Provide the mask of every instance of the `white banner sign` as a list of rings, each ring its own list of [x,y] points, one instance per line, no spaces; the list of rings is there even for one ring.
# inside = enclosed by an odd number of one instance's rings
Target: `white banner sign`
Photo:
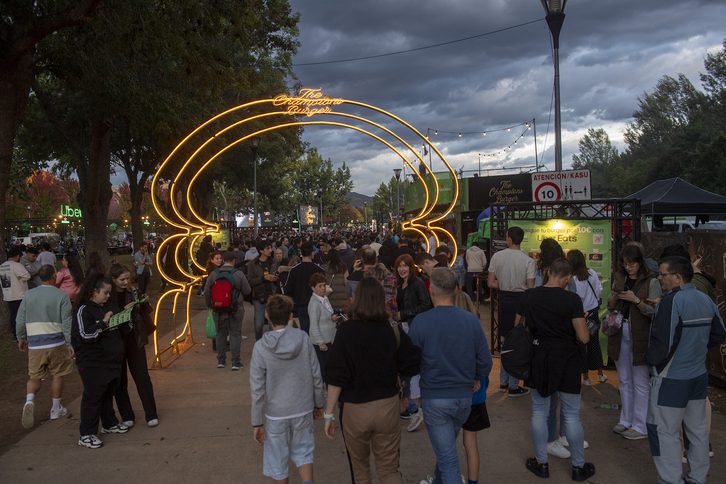
[[[557,172],[539,172],[531,174],[532,180],[532,190],[534,201],[545,202],[551,202],[563,200],[591,200],[591,176],[589,168],[583,170],[573,170]]]

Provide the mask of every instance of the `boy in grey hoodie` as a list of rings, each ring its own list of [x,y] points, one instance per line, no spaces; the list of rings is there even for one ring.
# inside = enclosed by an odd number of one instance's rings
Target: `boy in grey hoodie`
[[[251,418],[254,429],[254,439],[259,445],[264,445],[263,474],[280,482],[287,483],[289,474],[288,459],[292,460],[296,465],[303,484],[313,484],[313,419],[322,419],[325,401],[321,371],[312,343],[305,332],[287,325],[292,316],[293,300],[287,296],[275,295],[268,299],[265,317],[272,323],[273,331],[268,332],[255,344],[250,365],[250,382],[252,402]],[[265,416],[269,434],[267,436],[264,429]]]

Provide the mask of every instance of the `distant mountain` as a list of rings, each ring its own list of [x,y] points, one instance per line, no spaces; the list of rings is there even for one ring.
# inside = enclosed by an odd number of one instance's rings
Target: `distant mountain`
[[[350,205],[359,208],[364,208],[364,202],[368,202],[368,205],[371,205],[373,202],[373,197],[368,196],[354,192],[351,192],[347,195],[351,198]]]

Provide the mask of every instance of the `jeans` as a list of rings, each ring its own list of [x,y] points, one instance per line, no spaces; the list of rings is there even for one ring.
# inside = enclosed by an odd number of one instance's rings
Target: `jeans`
[[[581,467],[585,464],[584,453],[584,434],[580,417],[580,411],[581,395],[562,392],[558,392],[562,403],[563,424],[569,444],[573,466]],[[557,398],[555,394],[548,397],[541,397],[534,387],[531,392],[533,404],[531,428],[536,460],[540,463],[547,463],[547,453],[546,449],[548,436],[547,420],[552,398]]]
[[[548,443],[552,442],[558,438],[557,413],[557,409],[559,402],[559,392],[555,392],[551,397],[548,417],[547,421],[548,427]],[[564,419],[564,414],[561,406],[560,409],[560,421],[559,436],[566,437],[565,429],[563,425]]]
[[[646,422],[649,397],[649,371],[647,365],[634,366],[631,347],[630,323],[623,324],[620,354],[615,363],[618,372],[620,396],[622,404],[619,423],[627,428],[632,429],[642,434],[647,433]]]
[[[147,289],[151,274],[149,272],[145,272],[137,275],[138,285],[139,292],[142,294],[146,294]]]
[[[435,477],[433,483],[440,484],[457,484],[461,481],[461,477],[456,442],[460,429],[468,418],[471,408],[472,397],[470,396],[465,398],[453,399],[423,399],[422,406],[424,413],[424,421],[436,456]]]
[[[500,366],[500,386],[508,385],[509,388],[516,390],[519,386],[519,380],[513,377],[508,375],[502,366]]]
[[[266,320],[265,318],[266,304],[261,303],[256,300],[253,300],[254,312],[254,322],[255,340],[257,341],[261,339],[263,335],[264,324]],[[270,331],[272,331],[271,322],[268,321],[268,326]]]
[[[213,317],[217,330],[216,341],[218,361],[226,361],[226,356],[227,336],[229,335],[230,350],[232,357],[232,363],[240,363],[241,335],[241,328],[244,317],[244,307],[240,304],[234,313],[226,312],[213,311]]]

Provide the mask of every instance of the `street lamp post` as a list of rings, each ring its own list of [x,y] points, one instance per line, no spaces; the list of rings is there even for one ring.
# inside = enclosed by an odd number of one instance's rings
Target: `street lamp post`
[[[320,204],[319,225],[320,229],[322,232],[324,218],[323,215],[323,190],[321,187],[318,191],[319,196],[320,200]]]
[[[364,201],[364,205],[365,219],[366,227],[368,226],[367,219],[367,201]]]
[[[258,217],[257,194],[257,178],[256,174],[257,158],[257,153],[261,137],[251,137],[250,140],[250,144],[253,154],[253,180],[254,188],[253,186],[254,194],[254,238],[257,239],[258,233],[258,222],[257,224]]]
[[[546,20],[553,38],[554,54],[554,68],[555,74],[554,78],[555,98],[555,171],[562,171],[562,151],[561,128],[560,92],[559,71],[559,35],[565,18],[564,9],[568,0],[541,0],[546,13]]]
[[[397,181],[397,218],[400,225],[401,212],[400,214],[400,175],[402,170],[399,168],[393,170]]]

